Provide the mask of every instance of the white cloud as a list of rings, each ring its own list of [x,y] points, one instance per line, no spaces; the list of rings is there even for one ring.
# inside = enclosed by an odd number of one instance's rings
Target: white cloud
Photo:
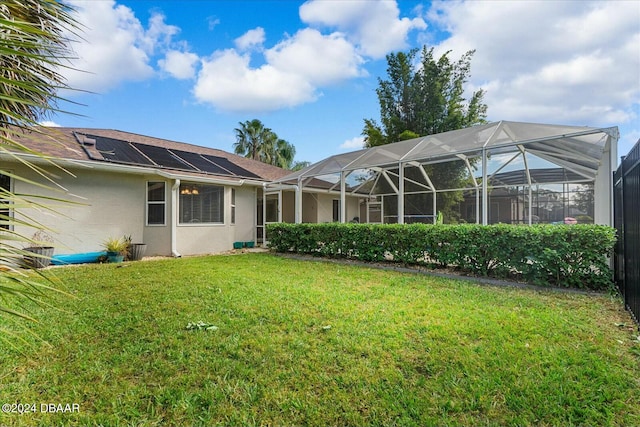
[[[364,61],[355,51],[354,47],[339,34],[323,35],[315,29],[303,29],[290,38],[286,39],[264,53],[268,63],[280,70],[286,70],[301,76],[314,85],[325,85],[364,75],[365,74],[361,67]]]
[[[73,0],[69,2],[77,11],[76,17],[81,26],[82,30],[71,46],[75,53],[76,58],[69,63],[75,70],[61,69],[61,74],[66,77],[68,85],[72,88],[97,92],[104,92],[124,81],[138,81],[151,77],[155,72],[149,64],[151,56],[158,47],[169,43],[171,37],[178,32],[178,28],[164,23],[164,16],[156,14],[151,17],[147,31],[130,8],[117,4],[112,0],[89,2]]]
[[[214,29],[215,27],[221,23],[220,19],[214,16],[210,16],[208,17],[207,18],[208,28],[210,31]]]
[[[310,1],[300,6],[300,17],[304,23],[336,28],[340,31],[324,34],[314,28],[304,28],[269,48],[263,46],[266,39],[265,30],[260,27],[250,30],[235,40],[235,49],[214,52],[209,58],[203,60],[193,93],[199,101],[214,105],[217,109],[237,111],[271,111],[314,101],[321,95],[321,88],[351,79],[366,76],[364,55],[375,58],[382,57],[391,50],[405,48],[408,31],[415,29],[425,29],[427,24],[421,19],[399,18],[399,11],[396,2],[322,2]],[[253,58],[249,52],[262,56]],[[257,65],[251,65],[254,60],[259,61]]]
[[[165,16],[158,13],[154,13],[149,20],[149,27],[145,32],[141,44],[147,52],[152,53],[158,45],[165,46],[170,45],[172,37],[180,32],[179,28],[173,25],[169,25],[164,22]]]
[[[39,122],[39,125],[46,127],[61,127],[61,125],[53,121],[41,121],[43,122]]]
[[[158,61],[159,67],[175,78],[180,79],[192,79],[195,75],[195,69],[196,65],[199,61],[199,57],[195,54],[188,52],[184,52],[176,50],[168,50],[164,59]]]
[[[640,56],[637,49],[640,44],[640,8],[637,2],[613,1],[577,2],[573,1],[483,2],[461,2],[443,1],[433,3],[429,13],[430,20],[449,32],[451,36],[435,48],[437,56],[451,49],[450,59],[457,58],[469,49],[477,49],[472,61],[470,87],[485,89],[489,118],[493,120],[501,119],[597,126],[619,125],[637,122],[637,106],[640,101]]]
[[[199,101],[212,104],[221,110],[244,111],[270,111],[294,106],[313,101],[320,95],[319,88],[366,74],[361,67],[363,61],[352,46],[337,33],[325,36],[312,29],[304,29],[264,52],[264,63],[257,67],[252,67],[250,53],[242,54],[233,49],[215,52],[211,57],[202,61],[203,65],[194,88],[194,94]]]
[[[237,48],[241,51],[245,51],[251,49],[255,47],[261,47],[265,40],[265,32],[263,28],[259,27],[248,31],[243,35],[235,40],[235,44]]]
[[[400,11],[395,1],[331,1],[309,0],[300,7],[300,16],[302,21],[311,25],[324,26],[337,29],[345,34],[347,39],[358,46],[359,50],[362,54],[375,59],[384,57],[388,53],[395,50],[402,50],[407,48],[407,34],[414,29],[423,30],[427,28],[425,21],[418,17],[412,19],[399,17]]]
[[[364,139],[365,138],[361,136],[359,137],[355,137],[345,141],[341,144],[339,148],[341,149],[350,150],[354,150],[363,148],[365,143]]]
[[[265,64],[258,68],[251,68],[249,64],[251,58],[247,55],[240,55],[235,50],[230,49],[213,54],[212,58],[204,59],[194,90],[194,95],[199,101],[210,103],[220,109],[235,111],[266,111],[289,107],[312,101],[316,98],[315,88],[305,79],[301,76],[278,69],[269,64]]]
[[[78,20],[86,31],[72,44],[78,58],[70,63],[76,70],[61,70],[71,88],[103,93],[125,81],[141,81],[156,76],[155,64],[163,72],[177,79],[197,78],[192,92],[198,101],[211,104],[219,109],[237,111],[271,111],[314,101],[322,94],[322,88],[367,75],[364,65],[366,56],[378,58],[392,50],[406,47],[407,33],[413,29],[423,29],[427,26],[422,19],[400,18],[396,2],[343,2],[319,3],[311,0],[300,8],[300,15],[303,21],[340,30],[326,34],[315,28],[303,28],[270,47],[265,47],[266,34],[263,27],[255,27],[234,40],[235,49],[219,50],[204,59],[193,53],[186,42],[176,43],[172,39],[181,31],[178,27],[167,24],[163,14],[153,13],[145,27],[129,7],[117,4],[115,0],[88,2],[84,0],[68,0],[78,11]],[[214,29],[221,21],[216,17],[208,17],[209,29]]]

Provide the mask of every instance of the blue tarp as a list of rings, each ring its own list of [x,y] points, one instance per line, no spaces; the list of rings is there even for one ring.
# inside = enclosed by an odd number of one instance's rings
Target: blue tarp
[[[93,263],[98,262],[98,259],[102,256],[106,256],[106,251],[101,251],[99,252],[93,252],[74,254],[68,254],[54,255],[51,260],[51,264],[56,265],[78,264],[89,263]]]

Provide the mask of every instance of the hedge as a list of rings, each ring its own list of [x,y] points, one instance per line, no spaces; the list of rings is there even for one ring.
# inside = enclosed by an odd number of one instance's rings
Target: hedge
[[[532,284],[598,290],[613,289],[613,274],[609,261],[616,239],[615,228],[599,225],[543,225],[521,226],[501,224],[487,226],[471,224],[456,225],[394,224],[290,224],[280,223],[266,225],[269,247],[278,252],[291,252],[336,258],[345,258],[370,262],[392,261],[410,265],[421,265],[433,268],[449,267],[467,273],[498,278],[517,278]]]

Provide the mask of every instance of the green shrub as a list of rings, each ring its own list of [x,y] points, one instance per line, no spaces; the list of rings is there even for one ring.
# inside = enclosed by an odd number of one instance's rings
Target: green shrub
[[[277,252],[292,252],[337,258],[347,258],[370,262],[392,261],[410,265],[424,265],[434,267],[453,267],[473,274],[500,278],[517,277],[534,284],[601,290],[613,287],[612,272],[609,263],[615,241],[615,228],[599,225],[549,225],[517,226],[502,224],[485,226],[473,224],[448,225],[400,224],[288,224],[280,223],[267,225],[269,246]]]

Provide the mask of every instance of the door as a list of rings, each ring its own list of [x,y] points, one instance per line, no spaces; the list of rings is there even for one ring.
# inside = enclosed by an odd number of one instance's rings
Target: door
[[[282,222],[281,204],[282,200],[282,191],[275,191],[277,192],[264,193],[263,214],[264,222],[265,226],[271,223],[275,223]],[[265,228],[264,233],[265,243],[268,239]]]
[[[382,217],[383,219],[382,210],[382,203],[377,201],[375,202],[367,202],[367,223],[382,223]]]

